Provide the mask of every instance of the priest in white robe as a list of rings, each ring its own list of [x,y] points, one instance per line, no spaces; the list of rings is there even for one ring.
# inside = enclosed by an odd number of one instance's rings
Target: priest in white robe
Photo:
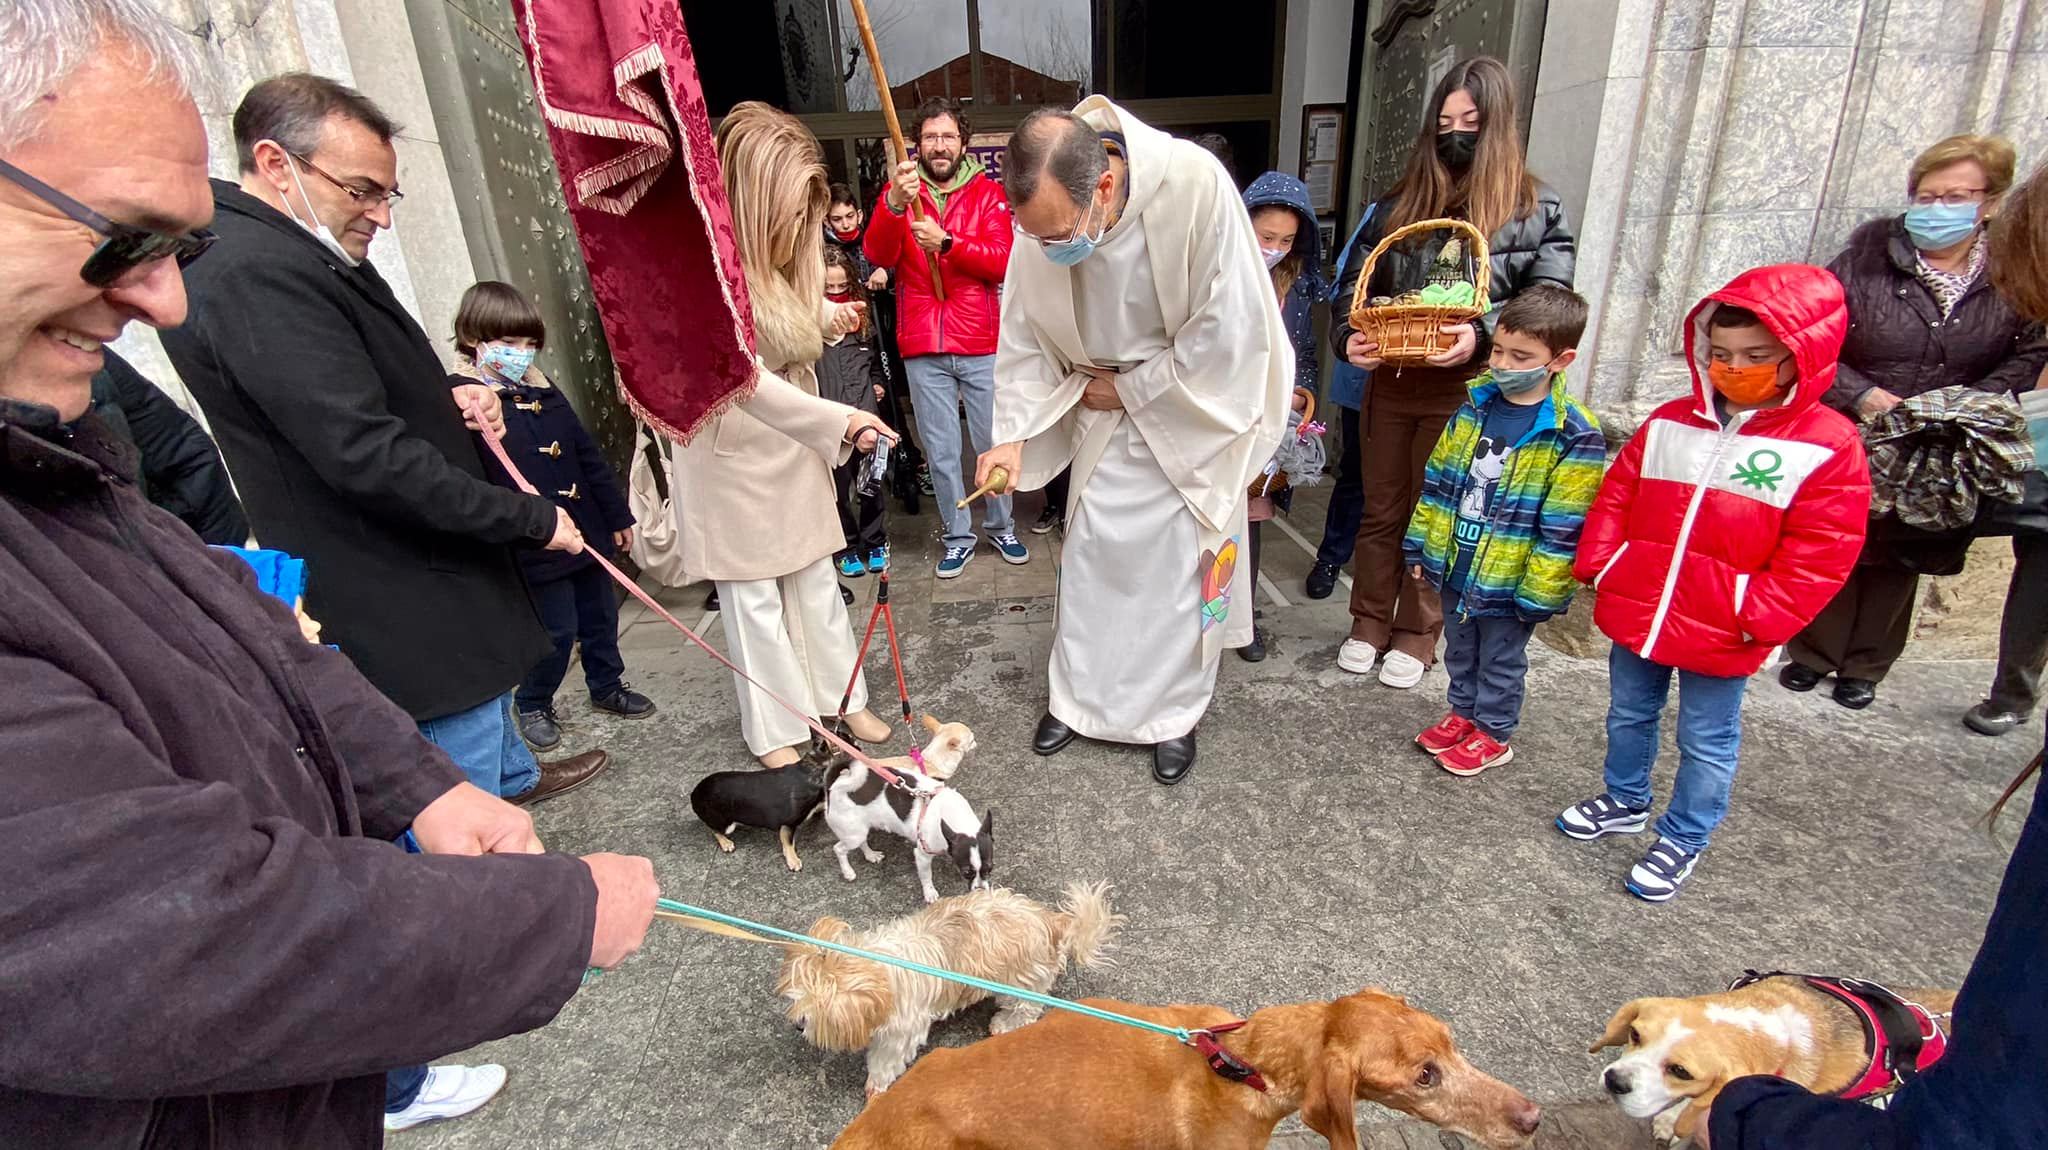
[[[1221,652],[1252,639],[1253,593],[1245,560],[1248,487],[1272,455],[1285,428],[1294,372],[1292,351],[1247,212],[1229,173],[1199,145],[1167,136],[1098,95],[1069,112],[1034,112],[1014,134],[1005,159],[1005,183],[1019,231],[1003,293],[992,449],[979,459],[978,484],[998,465],[1009,471],[1011,489],[1033,490],[1072,465],[1047,706],[1033,744],[1038,754],[1055,754],[1075,737],[1154,747],[1154,777],[1166,785],[1184,778],[1195,759],[1195,730],[1213,696]]]

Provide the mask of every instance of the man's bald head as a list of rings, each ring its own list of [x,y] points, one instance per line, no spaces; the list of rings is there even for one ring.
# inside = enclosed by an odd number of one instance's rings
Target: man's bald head
[[[1086,224],[1099,236],[1114,205],[1115,175],[1098,132],[1082,118],[1064,110],[1048,108],[1032,112],[1012,135],[1004,159],[1005,189],[1018,227],[1042,243],[1057,243],[1075,235]]]
[[[1060,108],[1042,108],[1030,114],[1012,135],[1004,156],[1005,190],[1012,207],[1028,204],[1050,185],[1063,190],[1073,206],[1085,205],[1107,168],[1107,158],[1097,131],[1079,116]]]

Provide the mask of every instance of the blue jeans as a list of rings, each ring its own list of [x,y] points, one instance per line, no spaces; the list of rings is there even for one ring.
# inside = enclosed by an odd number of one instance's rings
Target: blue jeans
[[[1364,498],[1362,479],[1362,434],[1359,411],[1340,407],[1342,447],[1335,480],[1331,489],[1323,536],[1316,559],[1317,563],[1341,569],[1351,562],[1363,514]]]
[[[493,795],[510,798],[530,791],[539,781],[539,765],[519,734],[511,713],[512,691],[465,711],[417,723],[422,736],[442,749],[473,784]]]
[[[932,478],[935,503],[944,524],[944,545],[948,548],[973,548],[976,544],[971,509],[954,506],[968,492],[962,472],[962,421],[957,411],[964,400],[967,436],[976,455],[992,448],[994,356],[926,355],[905,359],[912,405]],[[991,534],[1010,534],[1014,532],[1011,495],[985,497],[984,529]]]
[[[387,1072],[385,1113],[389,1114],[403,1111],[415,1101],[424,1084],[428,1070],[426,1065],[417,1065]]]
[[[1657,833],[1689,851],[1702,851],[1725,813],[1738,763],[1741,738],[1740,709],[1748,678],[1712,676],[1679,669],[1678,768],[1671,803],[1654,827]],[[1644,809],[1652,804],[1651,772],[1659,750],[1659,723],[1675,668],[1644,659],[1616,643],[1610,657],[1611,702],[1607,721],[1608,747],[1605,765],[1606,790],[1616,800],[1632,808]]]
[[[1446,610],[1444,626],[1445,647],[1443,664],[1450,677],[1448,700],[1452,713],[1472,721],[1495,740],[1506,741],[1517,728],[1524,697],[1528,662],[1526,649],[1535,625],[1510,617],[1473,617],[1460,621],[1454,611]],[[1445,600],[1455,602],[1456,592],[1446,588]]]

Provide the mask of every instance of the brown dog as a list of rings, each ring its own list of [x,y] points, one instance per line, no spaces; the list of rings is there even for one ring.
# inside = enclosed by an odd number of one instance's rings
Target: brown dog
[[[1477,1070],[1457,1051],[1446,1025],[1395,996],[1370,989],[1334,1001],[1276,1006],[1256,1011],[1242,1029],[1218,1036],[1227,1050],[1265,1077],[1267,1092],[1219,1076],[1198,1052],[1164,1036],[1063,1011],[968,1047],[934,1050],[869,1105],[833,1144],[837,1150],[952,1150],[996,1146],[1011,1150],[1255,1150],[1267,1146],[1275,1125],[1295,1111],[1336,1150],[1356,1150],[1355,1103],[1363,1098],[1474,1138],[1493,1150],[1513,1150],[1526,1144],[1541,1120],[1538,1108],[1519,1092]],[[1086,1004],[1160,1024],[1191,1029],[1229,1024],[1231,1013],[1209,1005],[1145,1006],[1089,999]]]
[[[1622,1110],[1633,1117],[1655,1119],[1657,1136],[1667,1141],[1689,1138],[1722,1088],[1736,1078],[1772,1074],[1822,1094],[1842,1091],[1862,1077],[1870,1065],[1863,1023],[1855,1007],[1795,976],[1773,975],[1735,990],[1689,998],[1643,998],[1619,1008],[1591,1051],[1622,1045],[1626,1051],[1602,1072],[1602,1086]],[[1955,991],[1900,988],[1896,994],[1941,1016],[1951,1010]]]

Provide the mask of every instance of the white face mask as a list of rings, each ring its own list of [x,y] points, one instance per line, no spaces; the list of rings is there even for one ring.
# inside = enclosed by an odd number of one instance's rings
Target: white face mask
[[[361,261],[347,252],[342,246],[327,225],[315,219],[310,222],[299,217],[297,212],[286,197],[286,207],[293,220],[308,231],[324,246],[351,268],[360,266]],[[302,200],[307,204],[310,212],[311,203],[305,192],[295,161],[290,152],[285,150],[286,158]]]
[[[1262,254],[1266,268],[1270,270],[1289,255],[1291,251],[1277,250],[1261,247]]]

